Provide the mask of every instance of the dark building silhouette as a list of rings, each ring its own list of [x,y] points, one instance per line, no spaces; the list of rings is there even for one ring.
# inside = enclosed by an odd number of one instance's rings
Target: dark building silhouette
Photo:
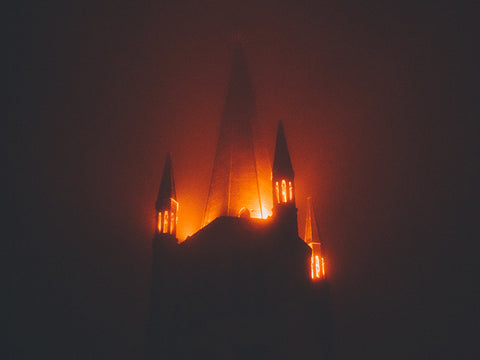
[[[176,240],[177,203],[171,159],[168,154],[156,204],[157,224],[153,241],[153,255],[151,309],[148,337],[147,358],[155,359],[293,359],[305,356],[318,359],[332,359],[332,342],[329,285],[325,278],[324,261],[311,203],[309,199],[305,241],[298,236],[294,173],[282,122],[278,126],[273,164],[271,171],[272,216],[263,219],[259,182],[250,121],[254,110],[254,101],[242,48],[237,45],[205,213],[204,227],[181,243]]]

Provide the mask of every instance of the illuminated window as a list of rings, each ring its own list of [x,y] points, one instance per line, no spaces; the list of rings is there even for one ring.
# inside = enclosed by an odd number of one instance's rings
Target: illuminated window
[[[168,211],[164,211],[164,217],[163,228],[163,232],[166,233],[168,232],[168,222],[169,224],[168,219],[169,219],[168,215]]]
[[[286,181],[284,180],[283,179],[281,184],[282,190],[282,202],[286,203],[287,201],[287,196]]]
[[[289,181],[289,198],[292,202],[293,200],[293,188],[292,183],[293,182]]]
[[[311,259],[311,278],[314,279],[314,257],[312,254]]]
[[[175,215],[172,211],[170,219],[171,220],[170,223],[170,233],[173,234],[175,221]]]
[[[315,280],[325,279],[325,262],[324,258],[319,255],[314,255],[314,253],[312,253],[311,260],[311,277],[314,281]]]
[[[162,230],[162,212],[159,212],[158,215],[158,220],[157,224],[158,230],[160,233]]]
[[[276,191],[276,195],[277,203],[281,202],[280,201],[279,190],[279,185],[278,181],[276,181],[275,186]]]
[[[321,259],[322,271],[322,275],[324,279],[325,277],[325,264],[323,256]]]

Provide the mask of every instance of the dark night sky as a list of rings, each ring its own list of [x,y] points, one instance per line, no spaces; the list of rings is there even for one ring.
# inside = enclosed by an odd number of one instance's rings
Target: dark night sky
[[[478,54],[475,14],[467,5],[447,1],[421,2],[359,1],[353,6],[341,1],[325,4],[315,1],[172,2],[95,2],[19,2],[7,9],[7,120],[2,127],[2,152],[6,158],[6,200],[4,264],[8,278],[7,351],[28,358],[71,358],[71,352],[79,358],[141,358],[148,310],[154,204],[166,151],[172,152],[184,236],[198,229],[205,201],[231,62],[232,33],[239,31],[248,39],[245,49],[257,101],[259,135],[272,154],[276,122],[283,119],[296,175],[299,218],[305,217],[305,196],[314,196],[320,231],[328,247],[333,296],[337,356],[341,358],[472,358],[479,329],[477,283],[473,245],[478,239],[478,114]]]

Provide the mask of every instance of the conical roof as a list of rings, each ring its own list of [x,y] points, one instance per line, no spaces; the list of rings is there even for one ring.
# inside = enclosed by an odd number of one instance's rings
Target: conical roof
[[[170,153],[167,154],[161,182],[157,198],[156,205],[156,209],[159,210],[168,202],[165,201],[171,198],[176,199],[176,193],[173,172],[171,157]]]
[[[294,173],[290,157],[283,127],[283,124],[280,120],[278,127],[277,133],[276,142],[272,172],[274,177],[293,177]]]
[[[220,216],[237,216],[243,208],[249,209],[253,217],[261,217],[261,204],[258,177],[253,138],[252,123],[255,116],[255,100],[243,48],[240,42],[235,44],[232,68],[227,91],[214,163],[209,191],[204,215],[203,226]]]
[[[307,244],[314,243],[320,243],[320,238],[316,221],[313,208],[312,199],[313,198],[309,197],[307,199],[307,211],[305,231],[305,236],[304,240]]]

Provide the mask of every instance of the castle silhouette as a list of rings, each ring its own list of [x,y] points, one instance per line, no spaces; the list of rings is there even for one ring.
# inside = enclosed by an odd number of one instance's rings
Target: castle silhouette
[[[239,42],[235,47],[233,65],[225,104],[204,217],[201,229],[180,244],[176,237],[178,208],[171,157],[168,153],[156,203],[156,226],[153,242],[153,256],[150,316],[147,334],[147,359],[295,359],[305,356],[317,359],[332,359],[332,332],[329,284],[325,276],[324,258],[310,198],[308,202],[305,236],[302,240],[298,234],[294,173],[282,122],[278,127],[271,177],[265,182],[264,170],[256,157],[251,123],[255,115],[255,102],[242,46]],[[265,197],[265,189],[271,187],[271,198]]]

